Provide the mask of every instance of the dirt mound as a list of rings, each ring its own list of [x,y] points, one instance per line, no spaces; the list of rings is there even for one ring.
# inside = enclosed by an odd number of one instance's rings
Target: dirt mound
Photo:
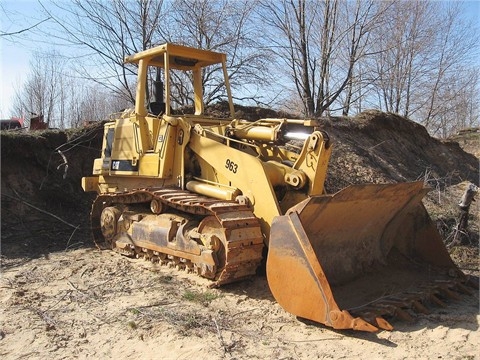
[[[463,150],[470,153],[474,155],[478,158],[480,158],[480,128],[470,128],[459,131],[457,134],[450,137],[449,140],[459,143]]]
[[[425,128],[414,122],[394,114],[388,114],[377,111],[368,111],[351,118],[338,118],[322,119],[323,127],[334,140],[334,148],[327,178],[327,190],[333,192],[351,184],[355,184],[368,182],[372,183],[399,182],[419,180],[425,180],[435,187],[439,184],[447,186],[465,181],[478,182],[478,160],[474,155],[467,153],[455,141],[441,141],[429,136]]]
[[[91,174],[93,161],[100,153],[102,134],[101,125],[72,132],[50,130],[35,132],[1,132],[1,171],[2,253],[11,256],[27,251],[33,255],[41,254],[67,247],[85,243],[85,239],[90,239],[88,220],[88,213],[94,196],[82,192],[80,178]]]
[[[17,243],[18,234],[22,234],[24,243],[38,248],[55,246],[60,234],[69,234],[69,246],[74,243],[84,243],[88,229],[88,215],[93,195],[82,193],[80,177],[91,175],[93,159],[99,156],[103,133],[102,123],[78,130],[65,132],[55,130],[36,132],[1,132],[2,240],[4,247],[12,242]],[[437,190],[466,181],[475,182],[479,178],[478,159],[473,155],[466,152],[455,141],[440,141],[429,136],[424,127],[400,116],[369,110],[353,118],[339,117],[320,119],[323,128],[332,139],[334,146],[325,187],[329,193],[335,192],[351,184],[399,182],[424,179]],[[284,117],[289,114],[277,113],[272,110],[252,107],[239,107],[237,112],[252,120],[264,117]],[[220,104],[208,110],[218,116],[226,111],[225,105]],[[39,237],[47,241],[39,241]]]

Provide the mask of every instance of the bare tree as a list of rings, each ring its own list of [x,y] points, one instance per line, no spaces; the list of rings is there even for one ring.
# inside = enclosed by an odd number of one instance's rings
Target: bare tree
[[[250,30],[251,24],[251,14],[256,4],[256,0],[190,0],[176,0],[163,4],[163,1],[147,0],[122,1],[116,0],[106,2],[102,0],[74,0],[67,3],[61,1],[57,4],[55,13],[46,9],[47,15],[52,17],[64,31],[59,40],[75,45],[84,50],[84,55],[80,60],[77,67],[83,77],[90,79],[109,88],[114,93],[121,96],[127,94],[131,102],[135,99],[134,88],[136,68],[123,65],[123,58],[127,55],[141,51],[166,41],[179,43],[205,49],[228,53],[230,82],[232,86],[242,89],[240,99],[252,99],[257,97],[250,94],[245,88],[252,85],[258,87],[265,82],[264,70],[265,56],[255,48],[255,39]],[[218,68],[213,67],[203,73],[204,95],[206,104],[225,98],[224,85]],[[191,85],[189,79],[175,73],[178,78],[174,99],[181,105],[190,104],[192,100],[186,95]],[[150,98],[148,87],[146,97]]]
[[[164,3],[152,0],[113,1],[93,0],[74,0],[58,3],[54,11],[44,10],[49,21],[31,29],[28,33],[41,32],[48,40],[69,45],[69,63],[75,66],[76,73],[56,68],[64,75],[59,77],[47,67],[34,66],[38,71],[30,75],[28,88],[39,90],[30,92],[30,101],[23,92],[17,102],[32,111],[43,111],[48,121],[66,127],[69,122],[78,124],[81,118],[95,118],[105,109],[86,96],[87,88],[96,99],[107,98],[116,105],[118,97],[134,101],[135,68],[122,62],[123,57],[166,41],[227,53],[230,78],[236,101],[264,103],[272,100],[283,101],[285,111],[299,109],[304,115],[311,116],[342,112],[345,116],[368,106],[405,115],[425,125],[432,135],[445,136],[465,126],[479,126],[479,88],[480,70],[476,58],[479,54],[478,26],[465,21],[462,3],[445,3],[427,0],[420,2],[365,0],[327,0],[321,1],[299,0],[172,0]],[[212,103],[224,99],[223,85],[218,67],[213,67],[202,74],[205,102]],[[174,97],[178,105],[191,105],[191,78],[178,76]],[[54,101],[62,101],[62,107],[47,108]],[[46,32],[45,27],[55,23],[55,31]],[[71,118],[72,110],[80,111],[75,119]],[[82,79],[96,83],[99,87],[86,84]]]
[[[55,119],[55,107],[60,95],[61,72],[64,64],[59,54],[54,52],[46,54],[36,53],[31,64],[31,71],[22,90],[15,93],[14,106],[19,114],[25,113],[29,115],[44,115],[44,120],[50,127],[57,126]]]
[[[478,92],[472,91],[478,84],[478,68],[471,66],[471,57],[478,53],[479,41],[474,28],[464,19],[460,10],[461,3],[442,3],[426,1],[422,2],[393,2],[389,10],[390,21],[383,27],[378,29],[377,39],[374,43],[375,55],[362,65],[373,75],[371,87],[377,95],[377,105],[383,110],[397,113],[411,118],[425,125],[432,135],[447,136],[463,122],[471,123],[471,119],[478,118],[478,106],[475,114],[465,115],[465,111],[458,113],[459,106],[474,110],[474,104],[478,104]],[[463,90],[467,88],[471,91],[470,95]]]
[[[478,125],[479,111],[477,106],[477,114],[470,114],[468,121],[464,109],[472,109],[472,105],[478,102],[479,97],[475,87],[479,82],[480,69],[476,67],[465,67],[469,63],[468,58],[476,49],[478,54],[479,43],[478,37],[472,36],[474,32],[469,24],[465,24],[464,19],[459,16],[459,4],[450,4],[442,13],[436,26],[434,49],[429,85],[429,92],[426,103],[419,112],[421,116],[421,121],[433,134],[445,137],[462,127],[476,117]],[[468,89],[468,94],[464,91]]]
[[[267,29],[265,32],[266,47],[268,46],[277,57],[280,67],[289,71],[281,73],[292,80],[298,95],[302,101],[304,109],[304,113],[308,116],[313,114],[315,111],[314,93],[311,86],[311,70],[316,71],[317,59],[321,56],[313,51],[317,50],[310,47],[310,40],[312,39],[311,28],[315,18],[318,18],[321,10],[319,3],[300,0],[295,3],[293,1],[283,0],[274,2],[264,1],[261,2],[261,7],[258,13],[260,21],[263,21]]]
[[[159,40],[155,37],[157,30],[161,26],[160,22],[163,5],[163,1],[149,0],[142,0],[126,1],[116,0],[107,2],[100,0],[73,0],[69,2],[57,2],[55,12],[43,7],[47,14],[52,18],[56,25],[63,29],[60,35],[56,32],[47,35],[60,41],[75,45],[79,50],[84,52],[76,66],[81,76],[108,88],[111,92],[119,96],[127,96],[132,103],[135,98],[134,90],[131,85],[134,81],[136,69],[123,64],[124,57],[137,52],[148,49]]]
[[[42,115],[49,127],[67,128],[81,126],[85,120],[103,120],[111,113],[126,107],[126,103],[111,93],[106,94],[105,89],[86,80],[75,78],[66,58],[55,52],[36,53],[30,65],[30,71],[25,82],[16,91],[13,107],[16,113],[23,114],[25,118]]]
[[[386,15],[393,2],[363,1],[357,0],[354,7],[352,3],[346,7],[344,12],[345,22],[350,26],[346,34],[346,50],[343,62],[343,67],[348,69],[345,90],[340,93],[338,97],[343,99],[343,104],[342,115],[347,116],[351,109],[352,105],[356,105],[358,111],[362,111],[362,106],[361,101],[366,95],[368,86],[373,78],[368,74],[364,73],[362,64],[371,56],[375,54],[372,44],[376,43],[379,34],[378,30],[383,28],[388,19]]]
[[[431,113],[428,107],[420,110],[418,114],[430,114],[431,118],[425,117],[428,122],[424,120],[419,122],[423,123],[432,135],[443,138],[446,138],[462,129],[472,127],[476,127],[480,126],[480,99],[478,86],[480,83],[480,70],[472,68],[466,68],[462,69],[457,69],[456,73],[441,80],[443,84],[436,89],[435,96],[437,100]],[[431,96],[435,95],[432,92]]]
[[[289,70],[289,75],[295,85],[296,90],[304,105],[303,111],[306,116],[321,115],[331,110],[336,102],[338,109],[345,105],[347,114],[350,104],[353,100],[353,83],[355,66],[361,57],[364,56],[369,33],[379,17],[379,10],[383,7],[378,7],[374,1],[365,1],[349,2],[337,0],[326,0],[322,2],[316,2],[304,0],[284,0],[275,2],[263,1],[259,15],[264,19],[270,30],[267,35],[272,50]],[[346,91],[351,93],[344,98],[343,105],[339,102],[341,94]]]
[[[267,57],[264,51],[258,48],[252,21],[252,15],[257,3],[253,0],[174,0],[167,13],[166,26],[159,28],[160,35],[168,41],[204,49],[226,53],[230,84],[235,89],[234,96],[236,100],[251,100],[260,101],[263,96],[254,90],[268,83],[268,77],[266,73]],[[206,69],[202,75],[204,98],[206,104],[224,100],[226,96],[221,68],[217,66]],[[191,79],[177,78],[173,96],[174,101],[180,105],[192,104],[191,91]]]
[[[394,2],[388,14],[390,20],[383,28],[379,29],[383,36],[378,36],[378,41],[374,44],[377,56],[373,58],[369,70],[376,75],[375,86],[381,106],[384,110],[408,116],[417,110],[412,102],[414,97],[412,89],[425,88],[425,73],[431,65],[430,58],[432,54],[432,40],[434,36],[435,26],[431,23],[435,17],[431,3],[425,2]]]

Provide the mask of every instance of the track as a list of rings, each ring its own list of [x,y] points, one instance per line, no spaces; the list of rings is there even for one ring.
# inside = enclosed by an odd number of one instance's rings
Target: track
[[[148,188],[119,194],[103,194],[98,196],[93,204],[91,214],[92,231],[95,243],[100,248],[110,248],[128,256],[142,257],[148,260],[172,265],[214,280],[213,286],[218,286],[240,280],[255,274],[257,268],[262,261],[263,239],[259,221],[248,207],[232,201],[224,201],[210,198],[175,188]],[[165,235],[168,239],[161,243],[158,238],[175,230],[177,235],[172,238]],[[186,216],[180,221],[169,220],[180,214]],[[146,209],[148,204],[151,211],[143,211],[136,209],[141,204]],[[160,236],[153,236],[148,234],[157,235],[160,231]],[[144,223],[148,224],[140,227]]]

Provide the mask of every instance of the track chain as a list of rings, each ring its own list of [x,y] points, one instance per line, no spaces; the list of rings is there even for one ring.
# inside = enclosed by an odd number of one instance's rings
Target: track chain
[[[100,228],[100,217],[104,208],[108,206],[119,205],[127,205],[151,202],[154,198],[165,206],[179,211],[199,216],[215,216],[221,225],[226,239],[225,248],[225,267],[215,270],[213,286],[217,286],[241,280],[254,275],[262,260],[263,239],[259,221],[247,206],[232,201],[218,200],[176,188],[147,188],[123,193],[101,194],[95,200],[92,207],[91,215],[92,232],[95,244],[102,249],[111,248],[127,256],[143,257],[150,260],[189,270],[201,269],[205,264],[191,262],[185,259],[143,248],[135,247],[128,250],[117,248],[105,240]],[[242,230],[242,236],[232,239],[231,233]]]

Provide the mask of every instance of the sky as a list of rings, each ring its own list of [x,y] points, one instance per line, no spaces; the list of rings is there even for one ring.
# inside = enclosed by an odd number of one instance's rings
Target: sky
[[[30,70],[30,63],[34,51],[45,50],[49,49],[51,45],[47,43],[36,42],[29,39],[28,31],[17,35],[0,37],[0,80],[1,85],[0,92],[0,119],[21,116],[21,114],[15,114],[11,112],[11,106],[16,91],[20,90],[22,85],[27,77]],[[41,13],[41,5],[35,0],[0,0],[0,31],[2,34],[7,33],[11,33],[27,29],[45,18]]]
[[[8,36],[0,36],[0,118],[4,118],[17,117],[23,114],[12,114],[12,104],[16,91],[20,90],[30,71],[30,61],[32,60],[34,51],[45,50],[52,50],[52,45],[39,39],[31,39],[31,32],[27,31],[17,35]],[[32,26],[45,19],[41,6],[36,0],[0,0],[0,33],[10,33],[27,29]],[[480,22],[480,0],[466,2],[468,11],[465,16]],[[46,22],[37,26],[36,29],[49,25]],[[45,0],[42,2],[48,6],[49,0]]]

